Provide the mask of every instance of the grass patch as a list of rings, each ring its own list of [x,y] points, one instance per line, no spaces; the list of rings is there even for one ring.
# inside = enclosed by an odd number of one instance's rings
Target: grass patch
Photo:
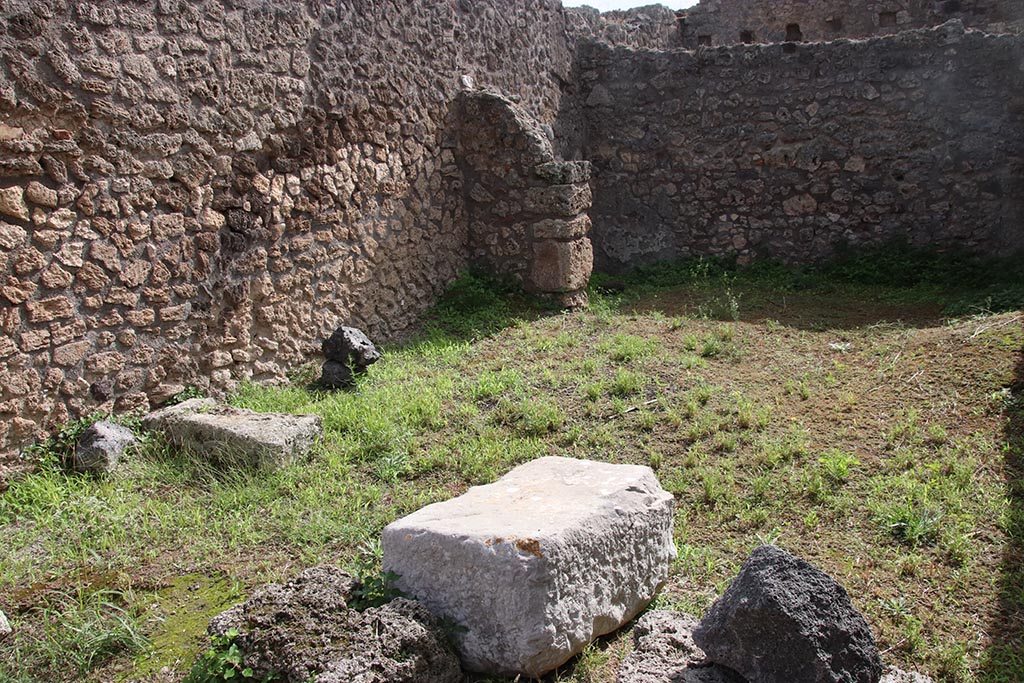
[[[368,577],[367,598],[384,595],[377,540],[385,524],[420,507],[494,480],[518,464],[550,454],[651,466],[678,501],[674,535],[680,555],[656,604],[700,612],[721,592],[751,549],[768,539],[815,562],[845,585],[895,664],[946,680],[1001,681],[1024,680],[1024,636],[1016,617],[1024,607],[1021,423],[1021,357],[1024,335],[1012,314],[946,321],[924,294],[939,292],[941,302],[967,299],[996,285],[976,280],[959,286],[940,272],[880,288],[861,266],[792,270],[769,265],[741,270],[714,261],[661,265],[623,278],[613,296],[607,279],[595,278],[592,311],[556,315],[513,291],[471,276],[459,282],[414,335],[385,351],[352,391],[332,392],[244,384],[229,400],[238,407],[321,415],[326,434],[307,459],[279,471],[243,472],[219,469],[200,454],[180,453],[151,435],[107,478],[72,476],[55,466],[84,424],[75,424],[30,456],[45,464],[0,494],[0,524],[6,546],[0,557],[0,607],[15,621],[14,647],[0,650],[0,680],[68,682],[146,677],[167,666],[179,680],[210,645],[204,634],[209,616],[265,581],[287,579],[309,565],[332,562]],[[628,639],[614,635],[556,674],[561,681],[611,681]],[[1000,634],[989,641],[963,639],[977,633]]]

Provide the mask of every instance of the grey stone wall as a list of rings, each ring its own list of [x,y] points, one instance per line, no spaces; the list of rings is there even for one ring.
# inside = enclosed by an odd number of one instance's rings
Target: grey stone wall
[[[452,188],[455,158],[442,141],[462,73],[514,96],[540,123],[553,124],[571,65],[563,12],[558,0],[355,0],[347,2],[264,0],[142,0],[132,1],[7,0],[0,10],[0,454],[77,415],[95,410],[147,408],[190,385],[222,390],[241,380],[276,380],[314,355],[321,339],[342,322],[362,327],[379,340],[407,327],[467,262],[467,217],[461,192]]]
[[[865,37],[894,33],[905,30],[937,26],[951,20],[959,20],[967,26],[981,28],[991,32],[1022,32],[1024,28],[1024,0],[702,0],[698,5],[681,13],[680,44],[691,49],[703,45],[713,46],[746,43],[762,43],[792,41],[828,41],[846,37]]]
[[[905,235],[917,243],[1002,254],[1024,247],[1024,39],[966,31],[955,23],[938,28],[861,41],[721,47],[692,52],[631,50],[587,42],[580,52],[580,83],[588,131],[582,153],[593,165],[592,239],[597,267],[612,270],[658,260],[701,254],[736,256],[742,263],[766,255],[796,262],[826,258],[837,241],[866,245]]]

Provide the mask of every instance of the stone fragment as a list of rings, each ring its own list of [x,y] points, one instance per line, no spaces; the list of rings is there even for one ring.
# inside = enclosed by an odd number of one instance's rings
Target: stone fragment
[[[361,330],[352,327],[340,326],[322,345],[322,351],[325,358],[361,368],[365,368],[379,360],[381,356],[371,341]]]
[[[694,642],[704,650],[711,661],[733,669],[753,683],[877,683],[882,673],[881,658],[872,634],[865,620],[852,604],[844,588],[830,577],[805,561],[774,546],[767,545],[759,548],[745,561],[738,575],[722,595],[709,609],[693,634]]]
[[[488,674],[541,676],[580,652],[595,638],[614,631],[641,611],[664,581],[675,552],[672,536],[673,495],[662,490],[649,467],[592,462],[558,457],[545,457],[518,467],[493,484],[473,488],[460,497],[426,507],[389,525],[383,532],[384,568],[398,574],[397,587],[420,600],[437,616],[454,620],[460,627],[454,637],[465,667]]]
[[[354,373],[351,367],[345,364],[335,361],[330,360],[323,363],[321,376],[318,383],[326,389],[335,390],[352,386],[354,381]]]
[[[379,360],[381,356],[374,345],[360,329],[342,326],[335,330],[329,338],[322,343],[322,352],[327,360],[323,365],[320,385],[330,389],[336,389],[351,386],[354,375],[365,373],[367,367]]]
[[[76,280],[82,284],[88,291],[100,291],[109,284],[110,278],[98,265],[90,262],[84,264],[78,271],[76,275]]]
[[[52,289],[61,289],[65,288],[71,284],[73,277],[56,263],[52,263],[41,273],[40,282],[45,288]]]
[[[882,676],[879,683],[933,683],[931,678],[916,672],[909,672],[898,669],[894,667],[889,667]]]
[[[121,455],[128,446],[135,442],[135,436],[131,429],[108,421],[98,421],[84,431],[79,440],[69,464],[74,471],[85,473],[100,474],[112,471],[118,463]]]
[[[34,323],[43,322],[48,322],[53,320],[71,317],[73,313],[74,309],[72,302],[68,297],[62,296],[58,296],[36,301],[32,301],[25,303],[29,321]]]
[[[13,630],[5,614],[0,610],[0,641],[2,641],[12,634]]]
[[[534,170],[536,176],[553,184],[560,185],[566,184],[585,183],[589,181],[591,176],[591,165],[589,161],[555,161],[539,164]]]
[[[2,214],[26,222],[30,220],[30,211],[24,199],[24,190],[19,186],[6,187],[0,190],[0,214]]]
[[[656,610],[644,614],[633,627],[634,650],[623,661],[617,673],[616,683],[745,683],[739,675],[729,669],[714,664],[707,666],[704,652],[693,642],[692,633],[698,622],[694,617],[680,612],[664,610]]]
[[[40,206],[51,208],[56,208],[58,205],[58,196],[56,190],[49,188],[37,181],[32,181],[25,187],[25,198],[29,201]]]
[[[568,242],[549,240],[535,242],[533,246],[533,258],[530,275],[530,285],[536,290],[542,292],[570,292],[585,288],[593,267],[593,252],[590,240],[585,238]]]
[[[461,683],[462,675],[457,658],[446,642],[445,636],[429,612],[420,604],[403,598],[360,612],[348,607],[347,602],[354,584],[353,579],[336,567],[320,566],[308,569],[286,584],[269,584],[260,588],[245,602],[215,617],[209,625],[210,634],[222,636],[232,630],[238,633],[236,641],[245,655],[244,664],[253,669],[256,680],[275,673],[287,682],[305,682],[314,679],[319,683]]]
[[[91,348],[91,344],[86,341],[67,343],[57,348],[53,352],[53,364],[64,367],[70,367],[76,365],[82,361]]]
[[[25,241],[28,233],[22,228],[18,226],[6,223],[0,223],[0,248],[12,250],[22,245]]]
[[[291,415],[275,413],[258,413],[221,404],[212,399],[196,398],[145,415],[142,422],[144,428],[153,431],[162,431],[172,443],[225,464],[255,467],[273,467],[287,464],[307,453],[321,433],[321,419],[314,415]]]
[[[0,294],[9,301],[16,305],[24,303],[30,297],[34,294],[37,289],[37,285],[30,281],[21,280],[9,275],[4,284],[0,289]]]
[[[796,216],[813,212],[817,210],[818,203],[813,196],[806,194],[791,197],[783,202],[783,209],[787,216]]]

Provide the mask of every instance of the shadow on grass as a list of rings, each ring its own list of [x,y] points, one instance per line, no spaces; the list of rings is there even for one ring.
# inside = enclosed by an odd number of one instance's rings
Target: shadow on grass
[[[916,247],[897,241],[878,247],[857,250],[839,249],[834,261],[818,265],[790,266],[765,260],[742,268],[728,261],[702,258],[649,265],[617,277],[597,273],[593,281],[596,289],[620,293],[627,309],[637,312],[658,311],[665,315],[754,322],[772,320],[789,327],[812,330],[849,329],[884,324],[897,324],[909,327],[931,327],[941,324],[944,318],[1016,310],[1024,306],[1024,258],[983,259],[967,253],[947,253]]]
[[[1019,683],[1024,680],[1024,349],[1022,347],[1009,391],[1004,398],[1006,419],[1004,448],[1006,481],[1006,498],[1008,502],[1006,530],[1009,536],[1001,563],[998,612],[989,627],[990,645],[985,653],[979,680],[983,683]]]
[[[516,286],[479,273],[466,273],[453,283],[435,306],[428,311],[415,331],[398,342],[402,347],[426,352],[467,343],[491,336],[521,321],[533,321],[561,310],[553,303],[525,294]]]

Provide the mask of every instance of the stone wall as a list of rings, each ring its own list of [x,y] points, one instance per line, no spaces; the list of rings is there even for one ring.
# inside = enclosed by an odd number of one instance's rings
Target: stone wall
[[[527,112],[500,94],[485,90],[466,89],[457,100],[454,129],[458,133],[454,152],[459,163],[469,221],[469,248],[471,261],[520,284],[525,290],[554,298],[568,308],[580,307],[587,303],[586,288],[594,259],[589,239],[591,198],[589,162],[556,160],[549,135]]]
[[[594,203],[591,213],[596,266],[612,270],[658,260],[701,254],[737,256],[742,263],[763,255],[794,261],[818,260],[828,255],[838,240],[860,245],[908,235],[914,242],[1001,254],[1024,246],[1024,38],[968,32],[955,24],[863,41],[721,47],[696,51],[642,51],[587,42],[579,52],[579,82],[588,132],[582,154],[592,162]]]
[[[1024,28],[1024,0],[702,0],[697,6],[681,13],[680,44],[688,48],[746,43],[761,43],[791,41],[828,41],[846,37],[865,37],[933,26],[957,19],[969,27],[981,28],[991,32],[1022,32]]]
[[[220,391],[243,379],[274,380],[313,357],[321,339],[340,323],[358,325],[380,340],[408,326],[467,262],[468,221],[445,128],[463,73],[509,94],[543,124],[553,124],[572,62],[558,0],[354,0],[350,2],[263,0],[156,0],[73,2],[62,0],[8,0],[0,5],[0,433],[0,454],[72,417],[98,409],[131,410],[158,403],[191,384]]]
[[[585,6],[566,10],[568,31],[573,40],[585,40],[605,42],[613,45],[640,48],[663,49],[681,46],[680,37],[679,20],[676,12],[660,4],[655,4],[621,11],[600,12],[594,8]]]

